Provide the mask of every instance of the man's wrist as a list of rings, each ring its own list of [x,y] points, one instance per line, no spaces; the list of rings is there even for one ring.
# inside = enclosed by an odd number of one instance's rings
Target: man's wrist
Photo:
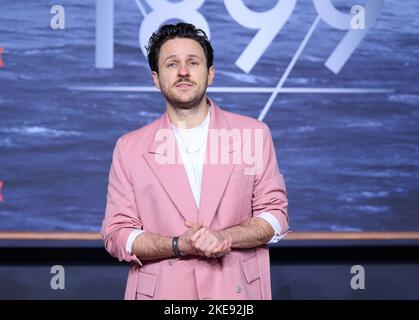
[[[230,230],[226,229],[222,230],[220,232],[223,239],[230,239],[232,242],[233,245],[233,240],[231,235]]]
[[[184,255],[182,256],[186,256],[187,254],[187,248],[186,244],[185,240],[186,241],[184,237],[180,236],[179,235],[179,239],[178,243],[179,251]]]

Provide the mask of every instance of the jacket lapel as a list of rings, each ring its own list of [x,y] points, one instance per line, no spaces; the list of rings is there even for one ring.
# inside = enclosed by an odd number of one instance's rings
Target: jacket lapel
[[[210,100],[212,109],[209,132],[208,136],[206,154],[206,160],[204,165],[201,192],[201,199],[199,211],[199,220],[205,226],[209,227],[217,210],[222,197],[237,159],[238,159],[241,148],[241,139],[234,140],[233,138],[229,138],[229,134],[234,132],[225,118],[221,109]],[[228,160],[222,160],[225,156]]]
[[[193,222],[197,220],[198,213],[188,178],[186,172],[176,145],[176,140],[166,112],[160,119],[151,144],[147,152],[143,153],[143,157],[157,178],[171,200],[180,213],[185,219]]]

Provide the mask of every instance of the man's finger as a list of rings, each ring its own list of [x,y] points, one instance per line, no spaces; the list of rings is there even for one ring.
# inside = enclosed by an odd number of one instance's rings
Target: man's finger
[[[212,243],[206,248],[205,252],[207,253],[207,257],[209,257],[214,254],[213,253],[214,249],[219,246],[218,242],[216,241]]]
[[[204,234],[201,230],[199,230],[200,234],[197,238],[197,239],[192,241],[194,247],[202,251],[203,245],[204,243],[207,239]]]
[[[201,228],[198,230],[192,235],[191,240],[193,242],[194,242],[202,235],[205,230],[205,228]]]
[[[212,253],[213,255],[218,254],[221,250],[222,249],[220,245],[216,247],[212,250]]]
[[[187,220],[184,222],[184,225],[189,228],[191,228],[193,225],[193,223]]]
[[[191,228],[194,232],[198,230],[202,227],[202,224],[200,223],[194,223],[190,221],[185,221],[185,223],[184,223],[186,227]]]
[[[223,248],[218,252],[212,253],[212,256],[216,258],[220,258],[226,256],[230,251],[230,249]]]
[[[225,250],[226,249],[225,245],[226,246],[225,242],[223,242],[221,243],[213,249],[212,253],[215,254],[217,254]]]
[[[215,241],[210,242],[208,246],[206,246],[205,250],[205,254],[208,258],[212,256],[213,256],[214,249],[218,247],[223,245],[223,243],[218,242],[220,241],[215,240]]]

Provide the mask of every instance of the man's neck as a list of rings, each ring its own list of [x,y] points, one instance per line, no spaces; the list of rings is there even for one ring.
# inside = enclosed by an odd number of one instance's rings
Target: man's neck
[[[167,111],[170,122],[176,127],[184,129],[194,128],[199,126],[205,119],[208,114],[208,106],[206,98],[204,98],[199,105],[190,109],[185,109],[175,108],[167,103]]]

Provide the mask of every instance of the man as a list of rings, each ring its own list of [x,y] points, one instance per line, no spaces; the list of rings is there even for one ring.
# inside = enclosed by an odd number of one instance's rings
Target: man
[[[107,251],[114,257],[130,262],[130,267],[125,295],[125,299],[271,299],[269,252],[267,243],[278,241],[288,230],[287,200],[283,176],[279,172],[271,135],[266,125],[254,119],[224,111],[206,96],[207,86],[212,84],[214,77],[213,50],[204,32],[190,24],[179,23],[175,25],[165,25],[151,36],[147,51],[154,82],[165,98],[166,110],[162,117],[147,126],[124,135],[118,141],[115,148],[109,178],[106,213],[102,228],[102,233]]]

